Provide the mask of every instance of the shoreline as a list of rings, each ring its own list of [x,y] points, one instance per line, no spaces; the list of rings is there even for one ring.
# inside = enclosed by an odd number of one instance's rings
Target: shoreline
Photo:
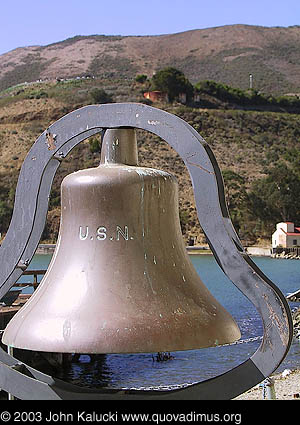
[[[271,374],[271,377],[274,381],[275,394],[276,400],[295,400],[300,399],[300,369],[291,370],[287,369],[284,372]],[[263,400],[263,387],[259,384],[242,394],[232,400]]]
[[[254,246],[250,247],[245,247],[245,251],[250,255],[259,256],[266,256],[271,257],[271,248],[269,247],[259,247]],[[209,247],[209,246],[196,245],[194,246],[186,246],[186,251],[187,249],[188,254],[194,255],[203,254],[214,255]],[[42,255],[53,254],[54,250],[55,250],[56,244],[39,244],[39,245],[36,251],[36,254]]]
[[[51,254],[55,251],[56,244],[39,244],[35,254],[44,255]],[[212,252],[209,247],[203,246],[187,246],[186,248],[189,254],[212,254]]]
[[[35,254],[42,255],[53,254],[54,250],[55,250],[56,244],[39,244],[37,249],[35,253]]]

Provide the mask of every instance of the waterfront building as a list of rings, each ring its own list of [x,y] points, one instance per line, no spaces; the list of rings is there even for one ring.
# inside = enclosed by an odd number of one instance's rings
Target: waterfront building
[[[300,247],[300,227],[295,227],[294,222],[280,222],[282,223],[277,223],[276,227],[276,231],[272,234],[272,246],[273,250],[277,248],[293,248]]]

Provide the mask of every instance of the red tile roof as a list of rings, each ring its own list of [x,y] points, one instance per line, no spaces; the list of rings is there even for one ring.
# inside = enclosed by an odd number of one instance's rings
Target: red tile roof
[[[286,235],[291,236],[300,236],[300,227],[296,227],[294,228],[295,232],[286,232],[284,229],[280,228],[280,230],[282,230]]]

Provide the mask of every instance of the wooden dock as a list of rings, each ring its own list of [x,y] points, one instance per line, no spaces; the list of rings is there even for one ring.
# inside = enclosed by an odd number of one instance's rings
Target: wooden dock
[[[11,319],[20,309],[26,302],[30,298],[31,294],[19,294],[15,291],[10,291],[0,300],[0,330],[4,330],[6,326]],[[36,289],[39,283],[38,276],[43,276],[46,272],[46,270],[25,270],[22,275],[29,276],[33,276],[33,281],[20,283],[16,283],[12,286],[15,288],[20,288],[20,292],[24,288],[30,286],[33,288],[33,292]],[[14,293],[15,292],[15,296],[10,297],[9,295]],[[2,306],[1,304],[2,300]]]
[[[14,301],[12,305],[5,305],[0,307],[0,330],[4,330],[8,323],[11,319],[22,307],[27,301],[30,298],[31,294],[20,294],[16,300]]]

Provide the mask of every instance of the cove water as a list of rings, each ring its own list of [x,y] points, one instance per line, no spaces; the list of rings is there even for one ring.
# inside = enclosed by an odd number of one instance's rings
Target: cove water
[[[153,361],[157,353],[151,354],[109,355],[99,356],[91,362],[89,355],[81,355],[79,362],[70,363],[56,376],[67,381],[81,386],[121,388],[170,388],[208,379],[225,372],[245,361],[255,352],[261,342],[257,340],[250,342],[221,347],[175,352],[171,353],[174,359],[162,362]],[[237,322],[242,334],[241,340],[263,336],[262,323],[258,313],[253,305],[248,300],[227,278],[220,269],[212,255],[193,255],[189,256],[203,282],[218,301],[227,309]],[[273,259],[269,257],[251,257],[260,269],[277,285],[285,296],[299,289],[300,285],[300,260]],[[280,372],[287,368],[292,369],[300,369],[300,344],[299,340],[294,339],[288,355],[276,371]],[[42,269],[47,267],[51,258],[51,255],[36,255],[30,265],[29,269]],[[299,303],[290,303],[291,309],[299,307]],[[24,276],[19,280],[28,281],[28,276]],[[29,288],[23,292],[31,292]]]

